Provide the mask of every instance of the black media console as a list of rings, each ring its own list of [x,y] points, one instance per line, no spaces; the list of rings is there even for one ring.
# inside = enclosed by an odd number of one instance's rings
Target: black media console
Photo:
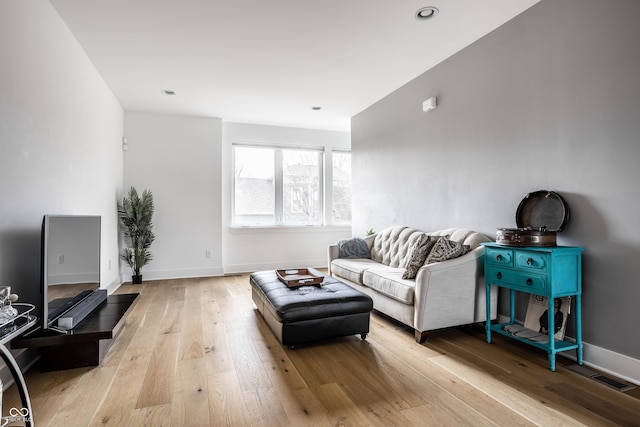
[[[66,334],[50,330],[41,329],[16,338],[11,343],[11,348],[28,348],[37,347],[41,349],[41,371],[51,371],[99,365],[113,342],[117,337],[125,323],[126,317],[139,294],[127,294],[111,295],[101,304]]]

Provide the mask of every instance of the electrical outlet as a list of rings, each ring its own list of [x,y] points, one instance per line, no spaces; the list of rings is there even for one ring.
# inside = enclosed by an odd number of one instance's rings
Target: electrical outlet
[[[212,258],[212,251],[210,250],[205,250],[205,258],[209,259]]]
[[[108,260],[108,270],[111,270],[111,260]]]
[[[60,255],[58,255],[58,264],[64,264],[64,255],[62,254]]]

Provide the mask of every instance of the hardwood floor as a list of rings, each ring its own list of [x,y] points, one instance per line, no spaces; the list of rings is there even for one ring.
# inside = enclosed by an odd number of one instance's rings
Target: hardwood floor
[[[640,400],[633,397],[635,392],[623,393],[562,367],[571,361],[559,357],[557,372],[548,371],[546,353],[497,335],[490,346],[484,339],[484,329],[478,325],[434,331],[423,346],[416,343],[412,331],[378,314],[372,314],[370,335],[364,342],[356,335],[292,349],[282,348],[253,305],[247,275],[229,277],[159,281],[122,286],[117,293],[141,293],[124,328],[100,367],[41,373],[36,365],[25,376],[31,397],[35,426],[403,426],[470,425],[477,426],[640,425]],[[4,393],[4,413],[11,407],[20,407],[15,385]]]

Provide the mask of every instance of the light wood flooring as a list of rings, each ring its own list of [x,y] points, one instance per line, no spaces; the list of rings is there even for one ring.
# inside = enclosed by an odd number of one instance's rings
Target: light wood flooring
[[[497,335],[492,345],[486,343],[481,325],[433,331],[424,345],[416,344],[412,331],[374,312],[371,317],[371,331],[366,340],[351,336],[292,349],[281,347],[252,304],[248,275],[228,277],[158,281],[122,286],[117,293],[141,293],[124,328],[100,367],[41,373],[36,365],[25,376],[31,397],[35,426],[452,426],[571,426],[640,425],[640,402],[632,392],[623,393],[562,367],[572,361],[559,357],[557,372],[549,372],[545,352]],[[9,407],[20,407],[15,385],[5,392],[3,405],[5,416]]]

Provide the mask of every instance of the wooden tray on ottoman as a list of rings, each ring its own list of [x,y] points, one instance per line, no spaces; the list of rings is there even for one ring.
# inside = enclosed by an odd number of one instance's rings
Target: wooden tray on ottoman
[[[302,268],[300,269],[294,269],[276,270],[278,279],[290,288],[311,285],[319,285],[324,281],[324,276],[315,274],[317,271],[313,271],[307,268]]]

